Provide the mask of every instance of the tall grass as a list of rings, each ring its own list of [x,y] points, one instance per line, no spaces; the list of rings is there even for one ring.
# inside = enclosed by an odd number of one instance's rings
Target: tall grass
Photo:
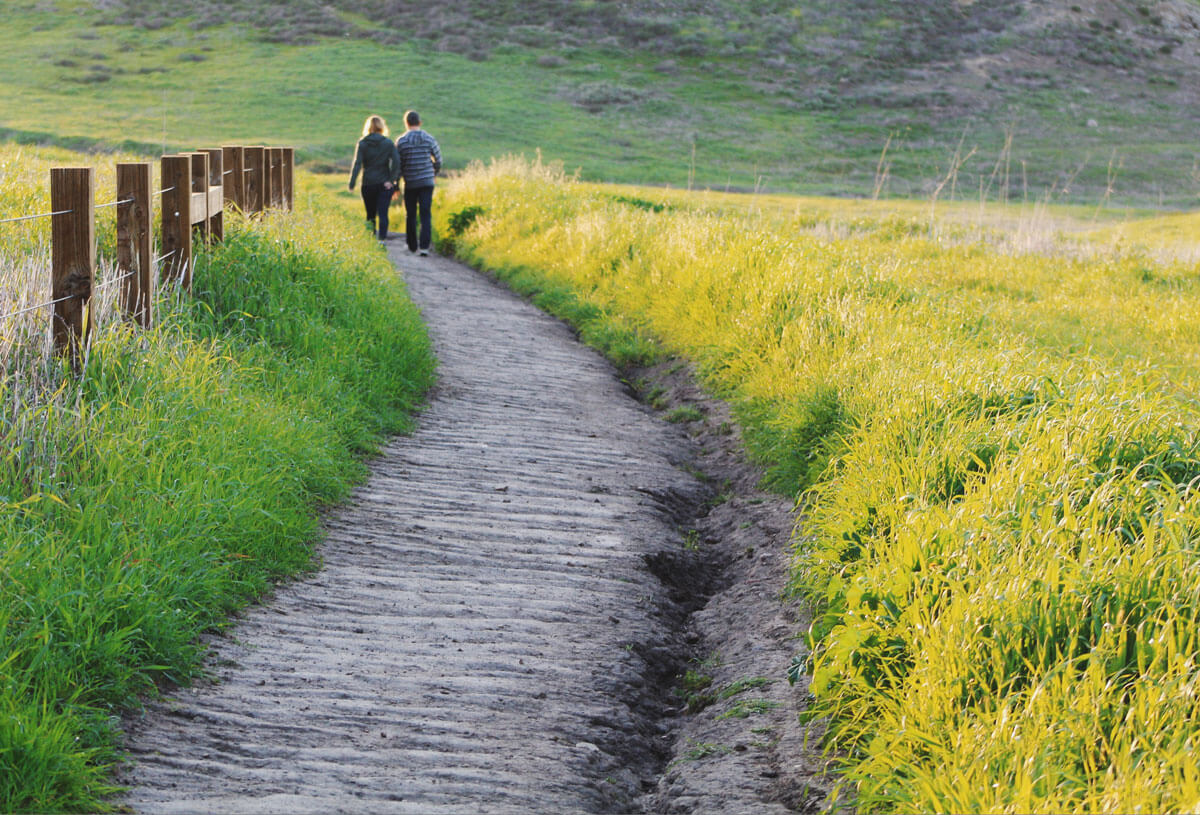
[[[0,732],[0,809],[7,811],[95,811],[105,809],[120,713],[164,680],[187,682],[199,669],[198,634],[224,625],[229,612],[264,592],[275,580],[312,567],[318,506],[341,499],[364,471],[362,457],[384,434],[404,429],[432,378],[431,355],[420,319],[385,256],[352,219],[343,218],[302,174],[296,213],[248,221],[227,216],[227,241],[199,256],[193,298],[162,292],[158,327],[146,333],[109,319],[96,334],[81,376],[73,377],[44,348],[45,319],[25,331],[43,344],[10,346],[0,398]],[[22,265],[0,267],[3,286],[27,285]],[[105,163],[106,159],[74,157],[73,163]]]
[[[610,190],[571,182],[553,168],[507,160],[474,168],[444,194],[439,228],[466,258],[532,290],[567,291],[586,322],[609,321],[692,361],[709,388],[733,403],[750,450],[765,463],[772,485],[800,499],[793,584],[817,609],[810,635],[813,715],[829,717],[828,746],[839,759],[856,806],[866,811],[1175,811],[1200,806],[1195,746],[1200,734],[1198,635],[1200,628],[1200,410],[1195,396],[1200,379],[1199,277],[1191,264],[1152,257],[1157,228],[1150,223],[1130,227],[1147,250],[1112,241],[1113,233],[1086,237],[1090,214],[1059,213],[1070,230],[1032,252],[1012,234],[1012,207],[986,211],[970,224],[888,205]],[[469,207],[477,208],[469,224],[450,221]]]

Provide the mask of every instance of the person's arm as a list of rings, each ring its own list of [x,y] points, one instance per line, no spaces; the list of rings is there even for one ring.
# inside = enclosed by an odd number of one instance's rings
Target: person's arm
[[[363,158],[363,145],[361,141],[357,144],[356,151],[356,155],[349,183],[349,189],[354,190],[359,172],[362,168]]]
[[[404,171],[404,151],[401,147],[401,141],[405,137],[401,136],[393,143],[396,150],[397,170],[397,177],[403,177]]]
[[[431,146],[431,153],[432,163],[435,175],[439,173],[442,165],[442,155],[437,141],[434,137],[430,136]]]
[[[401,162],[400,155],[395,143],[391,143],[391,153],[388,159],[389,177],[390,183],[393,188],[397,186],[401,175]]]

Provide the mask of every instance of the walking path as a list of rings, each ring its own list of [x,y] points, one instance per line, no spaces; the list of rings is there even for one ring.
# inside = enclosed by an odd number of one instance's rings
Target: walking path
[[[603,812],[638,811],[656,793],[663,808],[674,795],[659,782],[676,747],[668,724],[681,703],[671,692],[689,652],[679,641],[690,599],[688,591],[660,580],[689,577],[681,517],[706,494],[703,485],[681,468],[692,448],[680,429],[657,420],[631,397],[607,363],[575,342],[568,329],[466,267],[447,259],[412,257],[394,242],[391,251],[428,323],[440,362],[439,384],[415,434],[393,440],[372,465],[372,476],[349,504],[328,517],[322,570],[310,579],[283,586],[267,604],[247,611],[230,636],[218,638],[211,663],[215,679],[152,704],[130,728],[127,806],[140,813],[259,813]],[[773,811],[780,807],[754,802],[741,811]]]

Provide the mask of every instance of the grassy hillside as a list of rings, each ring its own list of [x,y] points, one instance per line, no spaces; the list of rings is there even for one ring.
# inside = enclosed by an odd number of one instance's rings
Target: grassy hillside
[[[1085,233],[1092,212],[1078,211],[1071,236],[1044,231],[1036,252],[1019,233],[1031,213],[1012,208],[967,211],[751,196],[694,195],[571,183],[550,167],[508,161],[472,170],[445,193],[441,227],[462,254],[576,323],[584,336],[620,359],[654,343],[691,360],[707,385],[733,404],[747,442],[769,468],[775,487],[801,497],[804,517],[797,531],[794,584],[815,606],[811,660],[794,665],[796,677],[812,670],[813,715],[829,715],[828,743],[860,810],[868,812],[1175,812],[1200,806],[1200,781],[1192,748],[1200,734],[1196,662],[1200,657],[1200,576],[1195,561],[1200,529],[1200,329],[1200,282],[1193,262],[1161,257],[1180,230],[1197,230],[1195,213]],[[1070,226],[1070,211],[1052,213]]]
[[[644,0],[619,4],[594,0],[541,0],[529,3],[448,0],[429,10],[414,3],[213,0],[184,4],[153,0],[16,0],[8,5],[0,42],[8,80],[0,90],[0,127],[22,140],[179,147],[245,137],[248,120],[259,140],[298,143],[306,158],[343,166],[365,113],[376,110],[395,122],[406,107],[420,108],[445,146],[451,168],[492,155],[541,151],[596,180],[837,194],[929,196],[944,179],[943,197],[1037,198],[1049,192],[1060,199],[1191,206],[1196,200],[1200,6],[1193,0],[916,0],[904,3],[758,0]]]

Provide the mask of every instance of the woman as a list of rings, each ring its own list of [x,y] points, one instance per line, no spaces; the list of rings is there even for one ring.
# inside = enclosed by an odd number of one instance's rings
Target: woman
[[[377,115],[367,117],[364,124],[362,137],[357,144],[356,156],[348,188],[353,191],[360,169],[363,174],[361,192],[365,207],[367,224],[381,241],[388,238],[388,209],[393,192],[400,173],[400,162],[395,146],[389,137],[387,124],[383,118]],[[375,231],[378,217],[378,232]]]

